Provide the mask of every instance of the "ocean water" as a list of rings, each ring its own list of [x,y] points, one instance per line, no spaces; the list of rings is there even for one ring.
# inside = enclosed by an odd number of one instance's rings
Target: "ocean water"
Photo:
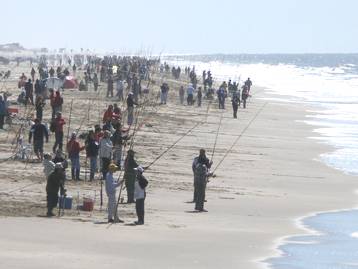
[[[271,268],[282,269],[304,269],[308,268],[313,269],[349,269],[358,268],[358,228],[356,224],[358,221],[358,210],[348,210],[335,212],[321,213],[304,219],[303,223],[305,228],[310,230],[310,235],[295,236],[288,239],[279,248],[282,254],[280,257],[268,259],[264,262],[269,264]]]
[[[175,65],[186,66],[194,66],[200,76],[203,70],[210,70],[217,81],[232,79],[242,85],[243,81],[250,77],[254,85],[265,87],[269,92],[276,95],[275,100],[280,100],[284,102],[294,102],[300,104],[310,104],[311,110],[305,121],[308,125],[313,125],[316,135],[311,138],[332,146],[333,150],[319,156],[320,160],[330,166],[343,172],[354,176],[358,176],[358,54],[322,54],[288,55],[281,54],[277,55],[220,55],[170,56],[163,59]],[[281,253],[279,257],[269,259],[263,262],[272,269],[347,269],[358,268],[358,210],[341,211],[322,213],[302,219],[300,223],[309,231],[307,235],[291,237],[283,242],[279,247]]]

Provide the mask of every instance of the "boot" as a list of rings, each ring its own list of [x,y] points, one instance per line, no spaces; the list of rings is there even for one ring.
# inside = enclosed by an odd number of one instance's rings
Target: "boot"
[[[73,168],[71,168],[71,176],[72,180],[75,180],[75,169]]]
[[[90,181],[94,180],[94,172],[90,172]]]

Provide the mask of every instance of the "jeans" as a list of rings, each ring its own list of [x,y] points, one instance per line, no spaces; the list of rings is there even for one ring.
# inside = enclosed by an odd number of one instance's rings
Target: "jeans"
[[[91,156],[93,157],[89,157],[90,161],[90,180],[93,180],[94,178],[95,173],[97,168],[97,156]]]
[[[63,146],[63,139],[64,133],[62,132],[55,132],[55,143],[53,147],[53,152],[55,153],[56,151],[57,145],[58,147],[62,152]]]
[[[112,194],[107,194],[108,196],[108,220],[114,219],[113,218],[115,214],[116,200],[116,194],[114,193]]]
[[[71,169],[72,179],[79,180],[80,170],[80,161],[79,156],[73,156],[75,157],[70,157],[71,163]]]
[[[121,163],[122,151],[122,147],[120,144],[119,146],[115,146],[114,149],[113,156],[113,160],[114,160],[116,165],[119,167],[121,167]]]

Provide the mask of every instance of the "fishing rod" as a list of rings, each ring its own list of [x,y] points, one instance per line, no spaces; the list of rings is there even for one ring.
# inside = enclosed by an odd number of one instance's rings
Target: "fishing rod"
[[[219,134],[220,129],[221,127],[224,111],[223,109],[221,113],[220,119],[217,130],[214,144],[212,153],[211,158],[210,162],[211,161],[212,162],[214,155],[216,147]]]
[[[213,173],[214,173],[226,158],[228,155],[232,150],[242,136],[256,119],[261,112],[262,112],[264,108],[267,104],[269,102],[265,102],[262,106],[257,112],[247,125],[245,127],[241,133],[240,133],[231,146],[225,153],[224,155],[212,172]]]

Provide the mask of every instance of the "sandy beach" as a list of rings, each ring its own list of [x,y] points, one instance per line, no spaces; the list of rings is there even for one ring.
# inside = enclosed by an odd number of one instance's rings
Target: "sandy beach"
[[[0,176],[0,226],[0,260],[1,268],[62,268],[110,268],[117,266],[128,268],[238,268],[263,268],[265,258],[279,254],[276,248],[280,238],[305,232],[296,225],[296,219],[315,212],[354,207],[356,203],[356,180],[352,177],[327,166],[318,160],[320,154],[331,151],[331,147],[309,137],[317,136],[311,127],[303,122],[311,107],[303,104],[265,100],[270,96],[263,88],[255,87],[247,109],[239,108],[238,119],[233,119],[230,102],[224,112],[213,159],[214,167],[222,161],[215,171],[216,177],[211,179],[207,189],[206,213],[193,213],[194,205],[187,202],[192,200],[193,178],[191,168],[192,160],[202,147],[207,149],[207,155],[211,156],[221,112],[214,101],[211,105],[207,116],[207,102],[200,108],[179,105],[176,88],[171,84],[171,95],[168,105],[148,109],[140,116],[147,121],[138,132],[135,141],[135,149],[139,163],[147,165],[196,124],[202,122],[145,172],[149,180],[146,202],[146,225],[139,227],[128,225],[136,219],[134,205],[120,204],[119,213],[125,224],[106,225],[97,223],[106,220],[105,202],[103,209],[99,207],[99,182],[69,182],[66,186],[76,205],[78,192],[81,202],[83,196],[97,197],[94,213],[73,210],[65,212],[65,216],[51,219],[38,217],[46,212],[45,183],[42,164],[11,161],[1,163]],[[68,118],[70,99],[76,98],[71,126],[77,129],[86,113],[89,119],[84,121],[83,130],[98,122],[98,118],[109,103],[115,102],[104,97],[104,90],[99,96],[91,90],[87,92],[69,91],[64,92],[65,103],[64,118]],[[0,132],[0,152],[5,155],[12,151],[10,143],[15,133]],[[15,71],[19,74],[29,66],[22,66]],[[45,149],[50,150],[53,144],[53,136]],[[15,85],[15,81],[8,85],[9,90]],[[45,119],[49,117],[47,105]]]

